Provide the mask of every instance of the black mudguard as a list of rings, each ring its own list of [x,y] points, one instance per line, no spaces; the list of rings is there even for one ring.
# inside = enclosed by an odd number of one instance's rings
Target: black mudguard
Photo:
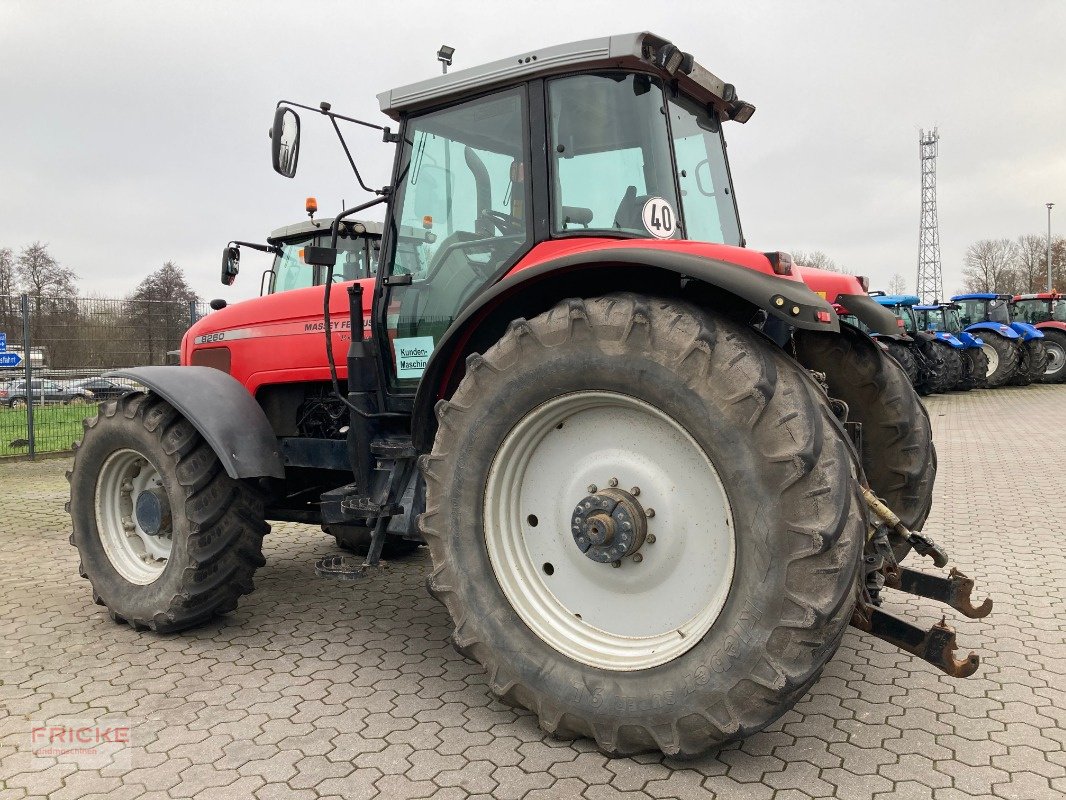
[[[898,338],[905,332],[900,326],[898,318],[887,309],[866,295],[850,295],[842,294],[837,296],[837,301],[869,328],[872,333]]]
[[[418,387],[412,419],[414,444],[421,450],[429,448],[435,426],[431,413],[457,348],[465,348],[475,330],[502,308],[509,319],[538,314],[567,297],[578,296],[574,287],[581,284],[580,296],[592,296],[620,290],[636,290],[651,293],[680,294],[683,283],[696,281],[745,302],[794,327],[825,332],[839,332],[838,318],[831,304],[808,288],[805,283],[761,272],[723,261],[690,254],[643,247],[596,249],[558,258],[513,274],[474,298],[437,342]]]
[[[151,366],[113,371],[108,375],[132,379],[146,386],[176,408],[201,434],[219,458],[229,476],[236,479],[262,477],[284,478],[285,474],[276,437],[263,410],[242,384],[228,374],[214,368],[193,366]]]

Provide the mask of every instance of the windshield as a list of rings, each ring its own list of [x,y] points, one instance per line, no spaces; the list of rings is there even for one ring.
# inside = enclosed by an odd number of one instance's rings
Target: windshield
[[[1013,304],[1014,317],[1018,320],[1032,324],[1049,321],[1055,321],[1066,322],[1066,301],[1060,300],[1033,299],[1019,301]]]
[[[912,307],[908,306],[897,306],[897,316],[904,321],[904,330],[908,333],[913,333],[917,331],[916,321]]]
[[[274,274],[269,291],[275,293],[322,284],[327,271],[326,267],[307,265],[304,260],[304,248],[308,246],[329,246],[331,233],[327,230],[280,242],[281,253],[276,255],[272,268]],[[333,277],[334,283],[368,277],[376,274],[380,239],[370,237],[369,270],[367,264],[366,237],[355,237],[340,237],[337,243],[338,255],[335,263]]]
[[[1006,301],[999,299],[965,299],[959,301],[961,324],[966,327],[979,322],[988,321],[1006,324],[1010,323]]]
[[[616,232],[659,238],[681,238],[677,200],[665,115],[665,100],[659,80],[645,74],[585,74],[552,80],[549,84],[550,148],[553,168],[553,229],[557,232],[592,230]]]
[[[960,313],[958,309],[950,308],[942,311],[946,314],[946,325],[945,330],[951,333],[958,333],[962,331],[963,327],[961,323]]]

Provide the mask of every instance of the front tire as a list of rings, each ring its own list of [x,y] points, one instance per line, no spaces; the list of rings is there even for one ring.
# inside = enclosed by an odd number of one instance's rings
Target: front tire
[[[263,519],[263,498],[247,484],[229,477],[214,452],[191,424],[159,396],[137,392],[100,406],[96,417],[85,420],[85,436],[76,449],[73,468],[67,475],[71,488],[68,510],[74,527],[70,540],[80,554],[79,573],[92,583],[94,602],[105,606],[113,620],[141,629],[169,632],[187,628],[235,608],[239,597],[253,590],[252,574],[263,564],[262,538],[270,529]]]
[[[889,340],[884,342],[889,354],[901,367],[906,375],[912,386],[917,386],[919,379],[919,366],[916,358],[910,347],[895,341]]]
[[[671,755],[691,756],[769,725],[799,700],[837,647],[851,614],[865,530],[854,453],[817,387],[793,361],[751,331],[679,302],[616,295],[587,301],[570,300],[527,322],[518,319],[492,348],[467,360],[467,372],[452,398],[437,405],[439,425],[431,455],[420,461],[427,485],[427,510],[419,522],[435,563],[430,589],[447,607],[455,623],[454,644],[488,669],[491,689],[506,701],[533,710],[544,729],[561,737],[588,736],[610,755],[657,749]],[[629,520],[647,523],[645,544],[611,564],[604,549],[629,541],[621,528],[604,545],[578,542],[592,527],[596,498],[614,498],[623,493]]]
[[[983,347],[971,347],[965,351],[971,363],[971,367],[970,371],[972,388],[978,389],[987,387],[987,376],[989,367],[988,360]]]

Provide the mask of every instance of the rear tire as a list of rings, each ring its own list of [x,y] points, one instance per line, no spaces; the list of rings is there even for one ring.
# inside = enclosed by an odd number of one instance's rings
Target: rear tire
[[[863,446],[862,467],[871,487],[911,530],[920,531],[930,511],[936,471],[936,456],[928,413],[896,362],[885,355],[870,338],[851,326],[841,324],[841,334],[798,331],[796,335],[797,355],[803,365],[826,374],[830,396],[843,400],[849,407],[848,420],[862,423]],[[899,561],[909,550],[907,543],[896,537],[893,543]]]
[[[516,320],[488,352],[468,358],[466,374],[451,399],[437,404],[438,427],[432,453],[420,460],[427,487],[427,507],[419,522],[435,563],[430,589],[447,607],[456,625],[453,644],[486,667],[491,689],[506,702],[533,710],[543,728],[559,737],[590,736],[604,753],[621,755],[657,749],[670,755],[692,756],[765,727],[797,703],[836,649],[851,616],[865,531],[854,453],[818,388],[792,360],[750,330],[676,301],[616,295],[592,300],[568,300],[530,321]],[[614,569],[583,554],[570,527],[594,478],[599,487],[644,485],[636,500],[656,507],[647,529],[660,535]],[[730,540],[733,549],[704,562],[706,543]],[[708,618],[701,598],[713,594],[724,603]],[[645,427],[659,425],[667,438],[647,440]],[[553,465],[552,454],[566,454],[566,469],[538,468]],[[700,611],[672,633],[692,602]],[[731,563],[732,579],[712,579]],[[690,479],[706,488],[692,494]],[[555,547],[552,563],[541,553]]]
[[[140,629],[170,632],[188,628],[236,608],[239,597],[254,590],[252,575],[263,563],[262,538],[270,529],[263,519],[263,497],[247,484],[229,477],[209,445],[182,415],[157,395],[137,392],[99,406],[98,415],[84,421],[85,437],[76,449],[73,470],[67,473],[71,489],[68,508],[74,528],[70,540],[80,554],[79,573],[92,583],[94,602],[105,606],[113,620]],[[141,510],[141,494],[154,494],[159,528],[154,528],[148,508]]]
[[[910,347],[901,343],[890,340],[879,340],[885,345],[890,356],[896,360],[903,370],[912,386],[916,386],[919,378],[919,368],[917,360]]]
[[[988,359],[982,347],[970,347],[965,352],[971,363],[971,372],[970,370],[972,388],[978,389],[987,387]]]
[[[934,345],[938,350],[944,365],[937,392],[946,392],[955,390],[961,381],[963,374],[963,367],[959,351],[949,345],[937,341]]]
[[[996,333],[985,330],[981,330],[977,333],[984,342],[984,349],[988,362],[988,373],[986,377],[986,385],[990,388],[996,388],[1004,385],[1015,373],[1020,356],[1018,343],[1014,340],[1010,340]]]
[[[1047,363],[1044,373],[1041,377],[1041,382],[1049,384],[1061,383],[1066,381],[1066,332],[1055,329],[1041,329],[1045,336],[1045,349],[1047,353]]]

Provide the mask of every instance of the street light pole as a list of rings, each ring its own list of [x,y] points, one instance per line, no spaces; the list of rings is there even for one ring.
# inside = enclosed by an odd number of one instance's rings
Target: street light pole
[[[1052,274],[1051,251],[1051,210],[1054,205],[1051,201],[1046,204],[1048,215],[1047,251],[1047,292],[1052,292]]]

